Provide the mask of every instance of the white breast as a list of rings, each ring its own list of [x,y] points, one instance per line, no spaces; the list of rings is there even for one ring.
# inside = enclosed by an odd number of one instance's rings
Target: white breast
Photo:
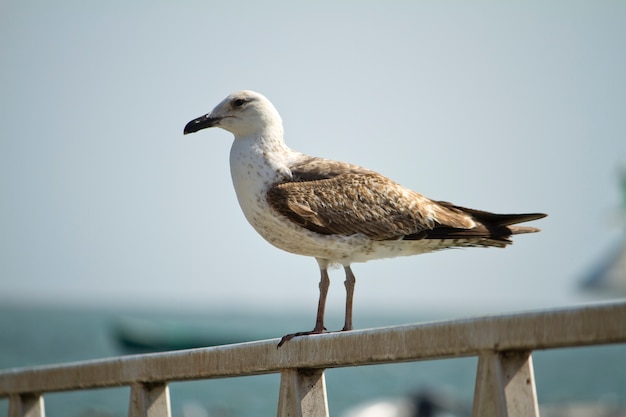
[[[269,205],[266,199],[266,194],[269,187],[277,182],[291,178],[291,173],[287,166],[290,161],[303,155],[285,148],[278,152],[268,152],[259,146],[257,141],[236,139],[231,147],[230,160],[231,176],[238,200],[245,217],[258,233],[270,243],[279,248],[289,252],[318,258],[331,259],[335,262],[341,262],[340,259],[348,257],[355,249],[353,245],[346,245],[344,241],[353,239],[343,237],[321,236],[294,224],[288,219],[274,211]]]

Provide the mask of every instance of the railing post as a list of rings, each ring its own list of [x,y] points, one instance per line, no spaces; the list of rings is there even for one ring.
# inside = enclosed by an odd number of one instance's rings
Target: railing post
[[[480,354],[479,358],[472,416],[477,417],[489,416],[500,417],[538,417],[539,415],[531,352],[525,351],[523,352],[487,352]]]
[[[281,371],[281,377],[277,417],[328,417],[329,415],[324,373],[324,369],[289,369]]]
[[[167,383],[147,384],[139,383],[131,386],[131,390],[128,417],[171,417],[169,390]]]
[[[22,395],[11,395],[9,402],[9,410],[8,417],[45,417],[45,413],[44,400],[42,395],[32,394],[24,394]]]

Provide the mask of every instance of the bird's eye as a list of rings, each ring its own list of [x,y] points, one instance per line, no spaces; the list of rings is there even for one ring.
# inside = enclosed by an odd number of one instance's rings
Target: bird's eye
[[[242,107],[246,102],[244,99],[236,99],[232,101],[232,103],[233,107],[238,108]]]

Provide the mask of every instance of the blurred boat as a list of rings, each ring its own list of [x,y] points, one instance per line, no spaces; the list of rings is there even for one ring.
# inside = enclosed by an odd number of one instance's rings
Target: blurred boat
[[[606,295],[626,295],[626,237],[624,237],[605,258],[599,262],[583,280],[581,285],[584,290]]]
[[[231,332],[225,329],[211,329],[206,326],[196,325],[174,320],[158,320],[131,318],[125,318],[114,321],[110,327],[110,334],[117,345],[125,351],[134,353],[178,350],[223,345],[256,340],[254,335],[248,335],[241,333]]]
[[[621,174],[622,206],[618,216],[618,221],[623,229],[624,233],[621,239],[605,257],[592,268],[588,275],[582,279],[581,286],[583,290],[597,293],[601,295],[620,296],[626,295],[626,170],[622,170]]]

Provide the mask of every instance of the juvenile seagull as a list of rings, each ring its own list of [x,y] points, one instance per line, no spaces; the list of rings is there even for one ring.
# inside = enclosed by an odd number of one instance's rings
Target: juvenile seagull
[[[320,290],[315,327],[312,331],[284,335],[279,345],[294,337],[324,332],[324,311],[329,284],[328,267],[334,264],[342,265],[345,271],[346,302],[344,331],[353,329],[352,310],[355,277],[349,265],[355,262],[419,254],[454,247],[504,247],[511,243],[510,235],[537,232],[537,228],[512,225],[541,218],[546,214],[498,214],[465,208],[447,202],[431,200],[373,171],[347,163],[309,156],[291,149],[284,143],[282,119],[273,105],[263,95],[250,91],[239,91],[228,96],[209,113],[191,121],[184,127],[184,135],[211,127],[219,127],[232,133],[235,138],[230,153],[231,176],[239,203],[247,220],[261,236],[273,245],[288,252],[316,258],[321,271]]]

